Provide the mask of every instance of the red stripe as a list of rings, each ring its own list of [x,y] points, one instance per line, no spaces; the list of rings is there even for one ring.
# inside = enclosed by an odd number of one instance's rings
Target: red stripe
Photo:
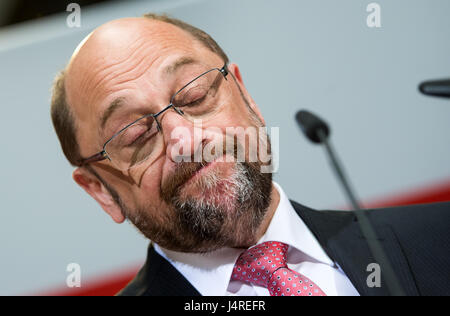
[[[138,267],[133,267],[111,275],[105,276],[99,279],[87,281],[83,283],[83,287],[78,289],[69,289],[57,290],[41,294],[47,296],[113,296],[128,284],[128,283],[136,274],[139,269]],[[429,203],[450,201],[450,179],[418,190],[411,191],[405,194],[398,194],[390,198],[380,200],[373,202],[364,203],[365,208],[378,208],[390,206],[398,206]]]
[[[435,183],[420,189],[412,190],[407,193],[394,194],[392,197],[388,198],[379,199],[373,202],[364,203],[364,208],[377,208],[393,206],[400,206],[418,204],[423,204],[441,202],[445,202],[450,201],[450,180],[446,180],[439,183]]]
[[[99,278],[88,279],[87,281],[81,280],[82,288],[68,288],[56,289],[51,291],[38,294],[40,296],[113,296],[126,286],[134,277],[137,273],[141,265],[123,269],[115,273],[110,273]]]

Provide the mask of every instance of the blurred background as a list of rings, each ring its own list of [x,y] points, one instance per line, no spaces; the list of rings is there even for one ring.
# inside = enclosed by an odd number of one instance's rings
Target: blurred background
[[[366,208],[450,200],[450,100],[422,96],[417,88],[421,81],[450,77],[450,0],[377,0],[381,10],[381,27],[370,28],[367,23],[367,6],[373,1],[291,0],[191,0],[77,1],[81,9],[79,28],[67,22],[69,1],[0,0],[0,98],[2,105],[0,132],[1,152],[0,295],[113,295],[131,279],[145,259],[148,242],[130,224],[116,225],[71,179],[72,168],[65,160],[53,129],[49,114],[50,90],[54,76],[65,66],[78,43],[95,28],[112,19],[141,15],[148,12],[167,13],[203,29],[212,35],[241,69],[247,88],[260,107],[269,127],[280,127],[279,170],[274,177],[291,199],[316,209],[347,208],[346,200],[330,168],[322,148],[310,144],[301,134],[293,118],[298,109],[308,109],[324,117],[332,127],[332,139],[354,187]],[[77,263],[81,269],[81,288],[69,288],[66,283],[69,263]]]

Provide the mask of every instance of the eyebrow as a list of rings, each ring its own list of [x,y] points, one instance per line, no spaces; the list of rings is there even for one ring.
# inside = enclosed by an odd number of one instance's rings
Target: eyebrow
[[[171,75],[175,73],[177,70],[183,66],[198,63],[196,62],[198,61],[191,57],[182,57],[178,59],[175,62],[164,68],[163,72],[167,75]]]
[[[104,128],[107,122],[114,112],[115,112],[120,108],[124,106],[125,102],[125,98],[119,97],[112,101],[107,108],[103,113],[100,120],[101,124],[101,129],[105,129]],[[163,74],[168,75],[172,75],[183,66],[188,65],[195,64],[199,62],[191,57],[181,57],[174,62],[163,69]]]
[[[125,104],[124,100],[126,100],[122,97],[119,97],[112,101],[108,107],[104,112],[101,118],[101,127],[103,130],[105,126],[107,121],[112,115],[112,114]]]

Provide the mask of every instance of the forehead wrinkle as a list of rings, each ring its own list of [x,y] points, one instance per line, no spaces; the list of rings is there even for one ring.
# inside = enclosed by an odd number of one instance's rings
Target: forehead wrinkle
[[[133,58],[138,52],[139,49],[134,51],[129,55],[122,60],[105,66],[100,68],[101,69],[96,70],[94,74],[89,77],[93,78],[100,78],[93,85],[89,85],[89,79],[90,78],[85,78],[85,86],[89,86],[89,89],[92,89],[93,93],[93,96],[95,96],[101,85],[115,78],[128,74],[134,70],[138,71],[138,66],[148,57],[144,54],[142,54],[142,57],[137,59]],[[153,63],[152,62],[143,70],[141,74],[137,73],[137,77],[141,76]],[[148,46],[142,43],[141,47]],[[132,78],[129,80],[133,80],[137,78]],[[123,81],[128,81],[128,79],[124,79]],[[102,74],[106,72],[105,76]]]
[[[116,76],[116,78],[111,79],[110,88],[108,89],[104,89],[104,93],[108,95],[118,91],[122,91],[128,89],[133,86],[133,82],[137,80],[148,72],[148,70],[157,60],[157,59],[147,65],[140,71],[136,71],[136,74],[133,75],[126,78],[119,78],[132,72],[137,65],[128,70],[127,70]],[[102,129],[105,125],[107,120],[112,114],[112,113],[122,105],[126,99],[120,96],[119,99],[114,100],[108,107],[104,113],[100,117]],[[102,93],[100,91],[94,95]],[[138,64],[141,64],[144,59]],[[114,102],[119,101],[121,102]]]
[[[183,46],[183,48],[191,48],[191,39],[186,36],[185,32],[175,27],[170,27],[172,28],[159,30],[156,32],[153,30],[141,30],[140,35],[137,39],[133,41],[131,45],[127,45],[125,49],[126,51],[130,51],[132,52],[123,58],[123,59],[100,68],[95,72],[100,73],[112,67],[112,76],[115,72],[113,71],[129,60],[133,60],[135,56],[150,46],[155,46],[154,51],[158,51],[160,56],[166,49]],[[97,82],[94,87],[95,88],[99,87]],[[101,42],[100,45],[105,46]],[[181,33],[184,36],[180,36]]]
[[[192,44],[185,32],[174,27],[164,30],[160,30],[155,34],[152,30],[143,31],[141,34],[131,45],[127,46],[126,51],[131,51],[131,53],[121,60],[101,67],[88,67],[88,69],[96,69],[91,76],[84,76],[84,80],[81,91],[93,91],[91,96],[87,96],[87,103],[90,104],[96,99],[101,91],[100,87],[104,83],[133,71],[138,65],[142,63],[147,56],[147,54],[142,54],[142,57],[136,60],[135,56],[145,50],[149,51],[148,46],[155,46],[154,52],[156,49],[160,58],[166,50],[176,47],[188,51],[192,48]],[[143,69],[143,73],[149,69],[155,61],[154,61],[145,68],[147,69]],[[130,62],[128,67],[122,70],[123,64],[129,62]],[[101,77],[92,84],[89,83],[92,82],[97,77]],[[119,81],[116,84],[129,80],[123,78],[123,81]],[[134,79],[143,75],[138,73]],[[175,28],[177,32],[173,32]],[[107,74],[103,75],[104,71]]]
[[[100,117],[100,127],[101,127],[100,131],[105,127],[107,120],[111,117],[113,113],[124,105],[125,97],[119,97],[109,104],[107,108]],[[179,68],[185,65],[190,65],[199,62],[194,58],[187,56],[183,56],[180,58],[176,59],[176,61],[168,66],[164,68],[163,73],[167,75],[173,74]],[[138,76],[131,80],[128,79],[115,83],[116,86],[118,86],[129,82],[137,79],[141,76]],[[145,73],[151,65],[151,64],[142,72]]]
[[[109,63],[101,62],[103,63],[94,62],[98,60],[99,59],[94,59],[94,61],[90,62],[88,61],[86,64],[86,68],[90,69],[93,73],[91,76],[87,76],[83,77],[81,86],[82,84],[82,86],[86,85],[84,83],[93,77],[95,78],[100,73],[110,68],[114,68],[117,65],[119,65],[128,59],[128,58],[133,56],[136,52],[137,51],[133,49],[134,42],[129,48],[130,52],[132,53],[127,56],[123,58],[116,61],[112,61]],[[100,55],[100,59],[105,62],[105,57],[101,56]],[[90,60],[92,59],[94,58],[90,58]]]
[[[121,79],[120,77],[132,72],[136,68],[145,60],[146,56],[144,55],[137,63],[136,65],[132,65],[128,70],[122,71],[119,75],[115,74],[110,85],[115,87],[106,90],[105,93],[112,93],[121,90],[119,86],[128,84],[138,79],[148,72],[147,70],[163,56],[158,57],[139,71],[138,70],[135,76]],[[170,65],[163,70],[163,72],[171,72],[176,71],[180,67],[184,65],[192,64],[198,61],[192,57],[184,56],[176,60],[174,64]],[[108,117],[104,113],[100,118],[101,125],[104,126]],[[109,77],[106,77],[101,80],[103,81],[107,81]],[[95,96],[101,92],[94,93]],[[166,50],[165,46],[162,50]],[[115,78],[118,81],[114,82]],[[101,83],[97,84],[101,86]],[[118,107],[114,107],[114,111],[115,109]]]

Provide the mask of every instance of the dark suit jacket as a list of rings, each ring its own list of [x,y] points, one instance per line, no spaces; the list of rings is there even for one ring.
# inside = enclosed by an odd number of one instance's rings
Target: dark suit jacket
[[[450,295],[450,203],[438,203],[432,204],[372,210],[364,210],[369,218],[391,264],[406,295],[413,296],[419,296]],[[367,242],[361,232],[355,213],[351,211],[315,211],[292,201],[295,210],[316,237],[325,251],[343,270],[360,294],[364,296],[380,296],[389,295],[387,287],[382,283],[380,288],[370,288],[367,284],[367,279],[372,271],[367,271],[368,265],[376,262],[370,252]],[[137,275],[118,295],[123,296],[147,296],[151,295],[190,296],[201,295],[171,264],[155,252],[154,248],[150,245],[146,262]],[[381,265],[381,275],[384,269]]]

